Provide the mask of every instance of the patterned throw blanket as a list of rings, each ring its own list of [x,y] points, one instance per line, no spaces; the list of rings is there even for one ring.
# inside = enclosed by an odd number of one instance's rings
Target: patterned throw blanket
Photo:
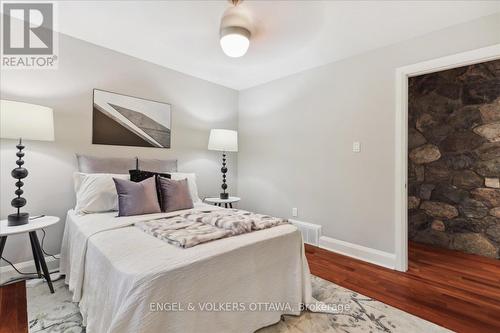
[[[135,225],[142,230],[158,238],[183,248],[188,248],[203,243],[226,237],[238,235],[268,228],[288,223],[286,219],[277,218],[265,215],[252,213],[247,211],[235,209],[220,209],[222,210],[208,211],[196,210],[173,217],[140,222]]]

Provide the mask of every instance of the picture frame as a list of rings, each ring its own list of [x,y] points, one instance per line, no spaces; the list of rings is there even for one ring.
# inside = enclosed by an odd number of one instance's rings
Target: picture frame
[[[92,144],[128,146],[164,148],[171,148],[171,105],[167,103],[121,94],[99,89],[93,89],[92,134]]]

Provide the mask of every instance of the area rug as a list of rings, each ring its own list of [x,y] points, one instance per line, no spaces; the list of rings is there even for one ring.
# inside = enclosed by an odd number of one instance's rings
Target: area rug
[[[313,296],[324,303],[333,304],[344,307],[344,312],[333,315],[303,312],[301,316],[283,316],[279,323],[259,330],[258,333],[280,333],[343,332],[347,333],[356,332],[412,333],[423,332],[429,333],[440,332],[450,332],[444,328],[380,302],[314,276],[313,281]],[[27,286],[29,332],[60,333],[75,333],[86,332],[82,324],[82,318],[76,303],[71,303],[71,295],[67,287],[62,279],[54,282],[55,293],[51,295],[46,284],[40,280],[28,281]]]

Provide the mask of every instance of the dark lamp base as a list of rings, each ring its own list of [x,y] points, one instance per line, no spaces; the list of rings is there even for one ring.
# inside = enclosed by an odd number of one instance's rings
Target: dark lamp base
[[[228,199],[229,197],[229,193],[220,193],[220,199]]]
[[[8,215],[8,226],[17,226],[21,225],[28,224],[29,220],[29,213],[20,213],[18,214],[12,214]]]

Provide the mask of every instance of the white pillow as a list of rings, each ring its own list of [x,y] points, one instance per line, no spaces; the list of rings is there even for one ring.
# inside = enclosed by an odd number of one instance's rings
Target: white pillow
[[[192,173],[181,173],[176,172],[172,173],[168,173],[171,175],[171,179],[174,180],[180,180],[187,179],[190,193],[192,201],[195,202],[200,202],[201,200],[198,195],[198,193],[196,181],[196,174]]]
[[[113,178],[130,179],[129,174],[90,174],[75,172],[73,177],[76,196],[76,205],[75,210],[76,214],[94,213],[113,211],[118,211],[118,197]]]

